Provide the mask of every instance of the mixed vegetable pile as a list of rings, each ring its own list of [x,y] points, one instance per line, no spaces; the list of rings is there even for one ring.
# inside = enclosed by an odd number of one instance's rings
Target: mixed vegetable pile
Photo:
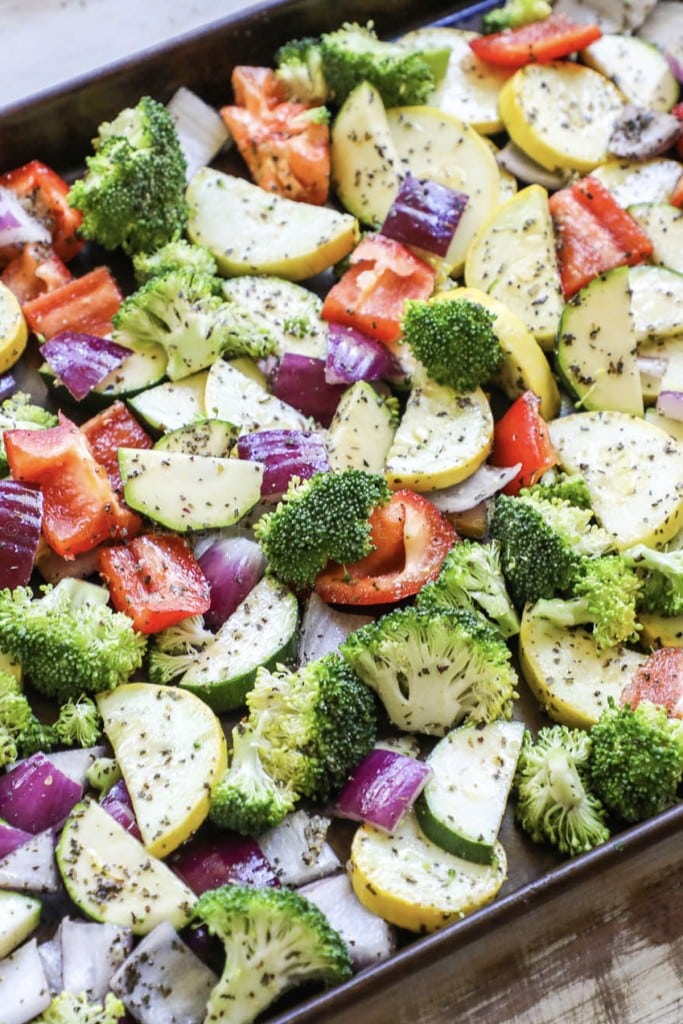
[[[148,95],[99,126],[81,174],[69,183],[38,158],[0,175],[0,994],[4,1024],[178,1020],[249,1023],[300,984],[336,985],[387,957],[407,935],[438,930],[494,900],[509,874],[500,828],[506,815],[527,841],[572,857],[676,803],[683,778],[683,173],[683,37],[680,4],[508,0],[483,17],[482,32],[427,27],[390,42],[357,23],[281,46],[270,67],[237,66],[220,111],[184,88],[166,105]]]

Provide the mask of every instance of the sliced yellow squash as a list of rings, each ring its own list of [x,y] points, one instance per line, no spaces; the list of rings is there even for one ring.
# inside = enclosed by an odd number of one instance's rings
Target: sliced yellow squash
[[[25,350],[28,338],[28,328],[19,301],[11,290],[4,283],[0,282],[0,374],[5,373],[15,364]]]

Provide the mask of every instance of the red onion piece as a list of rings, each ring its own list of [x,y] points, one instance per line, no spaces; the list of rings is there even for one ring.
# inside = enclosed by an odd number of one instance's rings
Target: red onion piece
[[[4,822],[0,822],[0,860],[31,839],[32,834],[29,832]]]
[[[403,180],[381,228],[381,234],[408,245],[413,245],[441,257],[445,256],[469,199],[467,195],[433,180],[417,178],[409,174]]]
[[[318,472],[326,472],[330,469],[326,447],[321,436],[313,432],[279,429],[274,429],[240,436],[237,442],[237,453],[240,458],[264,463],[264,473],[261,488],[261,498],[266,499],[278,498],[286,491],[292,477],[308,479]]]
[[[230,616],[260,580],[265,570],[265,558],[260,547],[256,542],[245,537],[230,537],[217,540],[202,551],[198,558],[199,565],[209,585],[211,602],[210,608],[204,614],[204,620],[209,629],[218,629]]]
[[[17,767],[0,777],[0,816],[11,824],[32,834],[42,832],[63,821],[77,802],[81,799],[83,792],[82,787],[56,768],[44,754],[38,753],[21,762]]]
[[[430,772],[429,767],[424,762],[396,751],[376,747],[361,761],[340,793],[332,809],[336,816],[369,823],[379,828],[390,832],[414,803],[425,784]]]
[[[664,390],[659,392],[656,403],[656,411],[662,415],[671,419],[679,421],[683,421],[683,392]]]
[[[175,853],[169,863],[174,870],[196,895],[228,883],[240,883],[256,887],[279,886],[279,881],[276,872],[255,840],[232,833],[224,833],[213,839],[198,839],[192,840]]]
[[[11,372],[7,372],[7,373],[0,375],[0,401],[3,401],[11,396],[19,388],[16,380]]]
[[[0,481],[0,589],[27,585],[31,577],[41,534],[43,507],[43,497],[40,490],[14,480],[5,479]]]
[[[664,51],[664,55],[672,73],[680,84],[683,84],[683,64],[671,51]]]
[[[50,231],[39,221],[28,213],[14,192],[0,186],[0,248],[34,242],[50,243],[51,239]]]
[[[101,807],[128,832],[137,839],[141,839],[141,836],[130,796],[124,780],[120,779],[109,790],[101,802]]]
[[[325,427],[329,426],[340,398],[345,389],[343,385],[328,383],[325,376],[325,360],[289,352],[282,357],[275,372],[271,390],[273,394],[305,415],[312,417]]]
[[[400,365],[386,345],[350,326],[337,323],[329,323],[327,333],[327,351],[325,365],[325,380],[330,384],[350,384],[362,380],[371,381],[396,378],[403,376]]]
[[[95,335],[73,331],[65,331],[53,336],[42,345],[40,353],[76,401],[82,400],[106,377],[130,356],[130,350],[108,339]]]

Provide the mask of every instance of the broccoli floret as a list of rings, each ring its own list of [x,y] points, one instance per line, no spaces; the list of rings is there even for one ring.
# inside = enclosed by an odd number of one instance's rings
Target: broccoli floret
[[[433,380],[461,392],[468,392],[487,382],[503,361],[504,353],[492,326],[497,316],[480,304],[469,300],[453,300],[431,301],[414,299],[405,302],[402,320],[402,338]]]
[[[209,818],[212,822],[222,828],[227,828],[247,836],[256,836],[280,824],[288,813],[294,808],[297,797],[288,782],[280,783],[267,772],[262,763],[261,754],[264,744],[261,734],[262,728],[253,727],[242,721],[232,731],[232,749],[230,765],[211,793]]]
[[[658,550],[639,544],[622,551],[622,557],[638,572],[642,579],[639,606],[640,610],[666,616],[675,616],[683,614],[683,550]]]
[[[0,767],[12,762],[20,755],[21,738],[25,732],[32,732],[34,715],[29,702],[21,690],[21,685],[13,674],[0,670]]]
[[[171,114],[164,104],[144,95],[135,107],[127,108],[111,121],[102,123],[93,142],[94,153],[86,158],[86,173],[71,186],[68,198],[71,205],[84,213],[80,233],[110,250],[121,248],[130,255],[139,252],[152,252],[181,235],[187,222],[186,185],[186,163]]]
[[[6,476],[9,471],[5,447],[3,441],[3,434],[5,430],[20,429],[45,429],[57,425],[58,419],[55,414],[38,405],[33,403],[32,397],[27,393],[18,391],[0,403],[0,477]]]
[[[361,81],[370,82],[379,92],[386,107],[424,103],[446,70],[449,54],[448,50],[411,50],[397,43],[379,40],[372,22],[368,22],[365,26],[355,23],[345,23],[338,30],[322,35],[320,41],[322,72],[327,86],[329,98],[339,105]],[[305,62],[312,61],[310,55]]]
[[[346,941],[331,927],[323,912],[299,894],[285,888],[252,887],[241,884],[232,884],[204,892],[197,901],[194,910],[195,918],[224,944],[225,964],[222,975],[208,999],[206,1020],[216,1024],[249,1024],[286,990],[306,982],[316,982],[332,985],[346,981],[353,972]]]
[[[161,685],[166,685],[179,676],[184,674],[204,647],[215,639],[215,634],[205,628],[203,615],[194,615],[185,618],[175,625],[167,628],[153,635],[148,646],[148,671],[150,682]]]
[[[39,720],[15,675],[0,670],[0,766],[38,752],[47,753],[57,746],[77,746],[86,747],[94,745],[101,737],[102,729],[100,716],[93,701],[86,697],[81,697],[76,701],[68,700],[60,707],[57,721],[48,725]]]
[[[497,542],[478,543],[470,539],[464,539],[452,547],[443,564],[438,579],[424,586],[417,596],[416,604],[421,610],[434,611],[446,607],[457,607],[483,613],[496,624],[505,638],[516,635],[520,628],[519,617],[508,594],[500,563],[500,550]]]
[[[210,251],[201,245],[191,243],[184,238],[169,242],[154,252],[146,253],[141,252],[133,255],[133,264],[136,281],[141,284],[154,277],[178,270],[186,270],[208,277],[216,277],[218,273],[217,263]]]
[[[0,649],[17,660],[37,691],[62,703],[89,694],[112,688],[125,681],[142,665],[147,637],[135,631],[129,617],[113,610],[96,595],[102,588],[82,580],[64,579],[54,586],[48,584],[40,588],[43,597],[34,596],[29,587],[0,590]]]
[[[60,743],[70,747],[75,746],[85,748],[93,746],[101,739],[103,730],[102,720],[95,703],[89,696],[81,695],[77,700],[68,700],[60,706],[57,720],[54,724],[56,735]]]
[[[221,285],[217,279],[185,268],[154,276],[124,300],[113,318],[113,326],[126,337],[142,342],[154,342],[163,345],[168,357],[166,372],[170,380],[178,380],[211,365],[221,354],[229,358],[245,355],[260,358],[276,352],[277,341],[250,312],[236,302],[226,300],[216,292]]]
[[[407,732],[442,735],[465,719],[472,723],[488,722],[498,718],[510,718],[518,676],[511,664],[511,654],[498,629],[481,616],[462,609],[422,610],[409,606],[394,610],[350,634],[340,645],[339,650],[364,682],[378,694],[393,724]]]
[[[539,600],[533,607],[532,614],[547,619],[560,626],[592,625],[592,633],[596,646],[599,651],[625,643],[637,641],[640,629],[637,619],[637,604],[642,584],[636,572],[618,555],[606,555],[600,557],[583,559],[574,580],[570,596],[566,599],[560,597]]]
[[[559,725],[539,729],[535,742],[529,730],[525,732],[517,764],[514,786],[517,798],[515,813],[517,821],[534,842],[554,845],[562,854],[573,855],[587,851],[605,842],[610,836],[605,809],[590,787],[588,767],[591,749],[591,740],[588,732]]]
[[[323,70],[320,39],[316,37],[305,37],[288,42],[280,47],[275,53],[276,73],[277,77],[284,87],[287,97],[292,100],[305,103],[316,104],[325,103],[329,97],[329,91]]]
[[[539,481],[531,486],[520,489],[519,494],[523,496],[546,500],[561,500],[585,509],[592,509],[592,500],[588,486],[584,477],[580,474],[568,474],[553,468],[545,472]]]
[[[337,472],[317,473],[304,481],[294,477],[282,499],[274,510],[263,515],[254,526],[254,535],[265,555],[271,572],[286,584],[299,588],[312,585],[316,577],[330,561],[341,564],[353,563],[368,555],[372,549],[369,516],[375,507],[385,504],[390,499],[390,491],[383,476],[356,469],[348,469]]]
[[[110,992],[105,996],[104,1003],[90,1001],[85,991],[78,994],[65,991],[53,998],[50,1004],[42,1014],[34,1020],[34,1024],[117,1024],[125,1014],[124,1003]]]
[[[502,6],[485,13],[482,17],[482,33],[489,34],[502,31],[506,29],[519,27],[536,21],[543,20],[552,13],[552,4],[546,0],[507,0]]]
[[[491,537],[500,544],[501,565],[510,595],[518,609],[528,602],[533,604],[542,598],[548,599],[570,590],[583,556],[596,557],[608,552],[612,546],[611,538],[602,528],[594,524],[591,511],[562,500],[546,500],[529,496],[510,496],[499,494],[494,501],[490,524]]]
[[[665,708],[643,700],[633,709],[627,704],[619,708],[612,698],[608,698],[608,706],[591,729],[590,777],[592,788],[610,813],[627,822],[637,822],[656,814],[673,803],[683,776],[683,720],[669,717]]]

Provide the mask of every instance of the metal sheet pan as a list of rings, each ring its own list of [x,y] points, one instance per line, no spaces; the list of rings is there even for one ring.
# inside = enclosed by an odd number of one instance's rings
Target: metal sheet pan
[[[442,1021],[543,1024],[550,1021],[663,1022],[683,1021],[683,1004],[674,989],[662,993],[661,1005],[635,1018],[618,1007],[620,972],[614,970],[613,948],[617,934],[631,928],[650,949],[662,949],[661,960],[681,962],[683,927],[673,908],[683,885],[680,839],[683,828],[683,804],[647,822],[624,831],[599,849],[567,862],[528,842],[508,819],[501,836],[510,860],[510,875],[497,902],[436,934],[419,938],[405,935],[398,953],[389,961],[361,973],[345,985],[327,993],[298,991],[278,1003],[268,1018],[274,1024],[357,1024],[360,1020],[380,1024],[431,1024]],[[0,172],[37,157],[70,176],[81,164],[97,125],[147,92],[165,102],[182,83],[216,106],[226,102],[231,68],[236,63],[269,63],[277,46],[295,36],[321,33],[345,21],[374,21],[379,34],[388,37],[430,22],[475,28],[481,11],[493,5],[436,0],[395,0],[388,6],[358,0],[287,0],[276,4],[264,4],[89,75],[0,110]],[[602,992],[572,1004],[568,999],[543,1015],[549,985],[559,987],[602,975]],[[538,723],[538,710],[527,697],[524,715]]]

